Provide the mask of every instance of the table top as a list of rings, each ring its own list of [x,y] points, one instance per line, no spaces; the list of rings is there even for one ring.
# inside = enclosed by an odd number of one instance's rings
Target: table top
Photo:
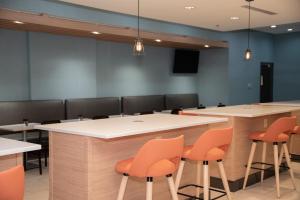
[[[228,118],[204,117],[184,116],[165,114],[151,114],[147,115],[131,116],[126,117],[112,118],[95,120],[75,122],[66,123],[60,124],[44,125],[40,125],[36,126],[37,129],[46,130],[54,132],[66,133],[99,138],[104,139],[110,139],[129,136],[161,131],[190,127],[194,126],[205,125],[215,123],[219,123],[228,121]]]
[[[20,124],[6,125],[0,126],[0,130],[15,132],[19,132],[24,131],[34,130],[36,125],[38,125],[41,123],[29,123],[27,127],[24,123],[22,123]]]
[[[232,106],[222,107],[212,108],[202,109],[188,110],[184,110],[184,113],[186,113],[204,115],[227,116],[244,117],[249,117],[249,118],[253,117],[257,117],[271,115],[275,114],[288,113],[294,111],[300,110],[300,107],[286,106],[256,105],[252,104],[254,105],[242,105]]]
[[[265,103],[261,103],[261,105],[265,105],[280,106],[300,106],[300,100],[292,100],[294,101],[289,101],[273,102]]]
[[[61,123],[75,122],[82,121],[86,121],[91,120],[93,119],[85,118],[81,119],[77,118],[78,119],[70,119],[60,120]]]
[[[4,156],[9,155],[21,153],[25,152],[38,150],[41,149],[41,145],[25,142],[10,139],[2,138],[0,136],[0,156]]]

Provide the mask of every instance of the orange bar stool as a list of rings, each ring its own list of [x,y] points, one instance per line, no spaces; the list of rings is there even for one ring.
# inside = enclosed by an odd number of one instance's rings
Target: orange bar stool
[[[173,200],[178,200],[172,175],[178,168],[178,164],[183,151],[184,137],[180,136],[176,138],[166,139],[155,139],[151,140],[144,145],[138,152],[134,158],[132,158],[120,161],[116,164],[116,171],[123,174],[123,176],[120,187],[118,195],[117,200],[123,200],[125,192],[128,179],[129,176],[137,177],[142,178],[146,178],[147,184],[146,196],[146,200],[152,200],[152,194],[153,178],[157,177],[166,176],[167,178],[171,194]]]
[[[23,200],[24,196],[24,171],[23,166],[18,166],[2,172],[0,172],[0,200]]]
[[[177,194],[196,199],[200,199],[200,188],[203,188],[200,185],[200,176],[201,160],[203,163],[203,180],[204,200],[208,200],[210,195],[209,194],[209,189],[224,194],[216,198],[227,195],[228,199],[231,200],[231,195],[229,187],[222,160],[224,159],[225,154],[227,151],[232,139],[233,129],[230,128],[221,129],[211,130],[207,131],[200,136],[197,140],[194,145],[184,147],[184,152],[180,163],[179,168],[176,179],[175,184],[176,191],[191,186],[196,188],[196,196],[193,196],[182,193]],[[179,188],[180,182],[182,175],[185,163],[187,159],[198,162],[197,167],[197,185],[193,184],[183,186]],[[223,191],[210,188],[209,179],[209,161],[217,161],[222,181],[224,186],[225,192]]]
[[[274,164],[276,183],[277,198],[280,198],[280,191],[279,170],[278,147],[278,143],[282,143],[283,148],[286,155],[289,155],[287,144],[289,137],[286,133],[290,132],[294,129],[296,122],[296,117],[283,117],[278,119],[273,123],[270,126],[265,132],[257,132],[250,134],[249,139],[253,140],[252,144],[246,171],[243,187],[245,190],[247,183],[248,177],[250,173],[250,169],[252,168],[252,164],[262,164],[261,178],[261,182],[263,182],[264,176],[265,165],[273,165],[265,163],[266,155],[266,151],[267,143],[273,143]],[[262,162],[258,162],[252,163],[256,148],[258,142],[263,142]],[[294,188],[296,188],[293,171],[291,167],[291,161],[289,156],[286,156],[287,163]],[[254,168],[257,169],[259,168]]]
[[[300,126],[296,126],[290,134],[289,143],[289,150],[291,150],[291,144],[294,136],[298,134],[300,135]],[[282,145],[279,158],[279,165],[283,164],[282,163],[282,161],[284,154],[284,149]],[[289,155],[284,155],[287,156],[291,156]]]

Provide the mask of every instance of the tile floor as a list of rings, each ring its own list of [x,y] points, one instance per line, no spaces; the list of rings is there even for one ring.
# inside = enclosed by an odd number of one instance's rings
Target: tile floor
[[[48,200],[48,173],[47,169],[44,169],[44,174],[40,177],[37,170],[31,170],[26,172],[26,183],[25,196],[25,200]],[[276,199],[275,182],[274,178],[269,178],[262,184],[259,183],[249,187],[244,191],[243,190],[233,193],[233,200],[272,200]],[[281,185],[281,200],[300,200],[300,163],[293,163],[298,191],[292,190],[292,184],[288,172],[283,173],[280,175]],[[225,200],[228,198],[224,197],[219,200]]]

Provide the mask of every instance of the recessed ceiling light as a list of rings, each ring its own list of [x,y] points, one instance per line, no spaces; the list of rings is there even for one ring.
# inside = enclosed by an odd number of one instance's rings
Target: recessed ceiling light
[[[293,31],[293,28],[290,28],[286,30],[289,32]]]
[[[232,20],[239,20],[241,18],[234,16],[229,18]]]
[[[210,46],[211,45],[206,45],[208,44],[204,45],[205,48],[209,48]]]
[[[94,31],[90,33],[97,35],[101,34],[101,33],[97,31]]]
[[[275,29],[273,28],[277,28],[277,25],[271,25],[270,28]]]
[[[196,7],[192,6],[185,6],[185,9],[190,10],[194,9]]]
[[[159,43],[163,41],[159,39],[155,39],[155,41]]]
[[[19,24],[24,24],[24,22],[18,21],[14,21],[14,23]]]

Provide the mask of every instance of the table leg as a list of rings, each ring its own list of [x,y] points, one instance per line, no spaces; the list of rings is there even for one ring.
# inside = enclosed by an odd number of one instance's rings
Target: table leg
[[[23,155],[23,163],[24,169],[26,172],[27,168],[27,152],[24,152]],[[26,142],[27,140],[26,131],[23,131],[22,135],[23,137],[23,141]]]

